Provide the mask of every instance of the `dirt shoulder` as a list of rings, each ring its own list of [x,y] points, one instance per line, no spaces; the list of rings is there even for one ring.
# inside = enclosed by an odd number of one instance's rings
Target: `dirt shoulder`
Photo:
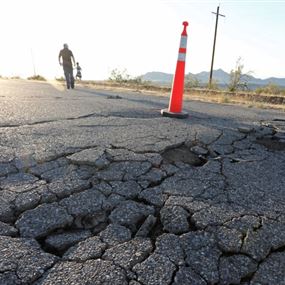
[[[280,95],[266,94],[257,94],[253,92],[231,92],[220,90],[214,90],[198,88],[190,88],[192,89],[185,88],[184,96],[184,100],[194,100],[198,101],[219,103],[226,104],[235,104],[244,105],[250,108],[253,107],[269,109],[276,109],[285,111],[285,96]],[[94,89],[100,89],[114,91],[125,91],[142,93],[147,94],[154,96],[170,96],[171,92],[171,87],[157,86],[146,85],[132,84],[127,83],[121,84],[116,82],[100,81],[83,81],[76,84],[86,87]]]

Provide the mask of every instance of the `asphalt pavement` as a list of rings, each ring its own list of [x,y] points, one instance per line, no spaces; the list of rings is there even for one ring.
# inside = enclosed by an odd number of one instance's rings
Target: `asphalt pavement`
[[[59,83],[0,79],[0,285],[17,284],[56,285],[71,284],[149,285],[260,284],[281,285],[285,283],[285,113],[281,111],[251,108],[236,105],[208,103],[189,100],[183,102],[183,108],[190,116],[186,119],[161,117],[160,110],[168,107],[168,97],[154,96],[140,92],[99,90],[80,86],[68,91]]]

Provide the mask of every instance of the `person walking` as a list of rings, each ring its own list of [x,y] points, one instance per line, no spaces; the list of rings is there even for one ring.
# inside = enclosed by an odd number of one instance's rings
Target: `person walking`
[[[64,44],[63,47],[65,47],[61,50],[60,50],[58,58],[59,62],[60,65],[63,66],[64,74],[65,76],[67,89],[74,88],[74,81],[73,70],[73,66],[75,66],[75,59],[71,50],[69,49],[67,44]]]
[[[81,72],[82,68],[80,66],[78,62],[76,64],[76,68],[77,72],[76,75],[76,79],[80,79],[81,81],[82,76]]]

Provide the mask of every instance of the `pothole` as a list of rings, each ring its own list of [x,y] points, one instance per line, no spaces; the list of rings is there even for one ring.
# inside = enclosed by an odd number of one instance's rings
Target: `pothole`
[[[167,162],[172,163],[181,162],[194,166],[203,166],[207,161],[207,159],[190,151],[190,149],[184,145],[178,147],[169,149],[163,152],[162,156]]]
[[[50,254],[58,256],[58,257],[62,257],[62,256],[66,250],[62,251],[58,250],[53,247],[46,245],[45,241],[46,237],[42,238],[38,238],[36,239],[40,246],[43,251]]]
[[[257,143],[262,145],[266,147],[267,149],[271,150],[275,150],[280,151],[285,150],[285,142],[280,141],[276,139],[270,138],[261,138],[256,140]]]

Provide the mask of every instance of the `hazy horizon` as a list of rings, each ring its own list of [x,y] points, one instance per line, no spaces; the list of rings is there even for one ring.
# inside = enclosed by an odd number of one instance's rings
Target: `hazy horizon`
[[[100,80],[107,79],[113,69],[125,70],[132,76],[137,76],[153,71],[169,73],[174,73],[183,21],[188,21],[188,42],[186,60],[186,73],[197,73],[210,70],[215,23],[216,17],[212,12],[216,12],[217,6],[220,2],[220,13],[227,16],[219,18],[214,70],[221,69],[227,72],[234,68],[237,60],[240,56],[244,65],[244,72],[252,71],[254,77],[263,79],[271,77],[284,78],[284,52],[285,40],[282,36],[285,23],[285,1],[229,1],[153,0],[123,0],[119,2],[114,0],[108,0],[98,3],[91,0],[84,0],[80,2],[72,0],[63,0],[55,2],[44,0],[40,1],[34,0],[11,0],[0,3],[2,14],[0,22],[3,27],[0,60],[0,76],[19,76],[23,78],[38,74],[50,79],[63,76],[62,68],[58,63],[58,54],[64,43],[68,44],[82,68],[83,79]]]

